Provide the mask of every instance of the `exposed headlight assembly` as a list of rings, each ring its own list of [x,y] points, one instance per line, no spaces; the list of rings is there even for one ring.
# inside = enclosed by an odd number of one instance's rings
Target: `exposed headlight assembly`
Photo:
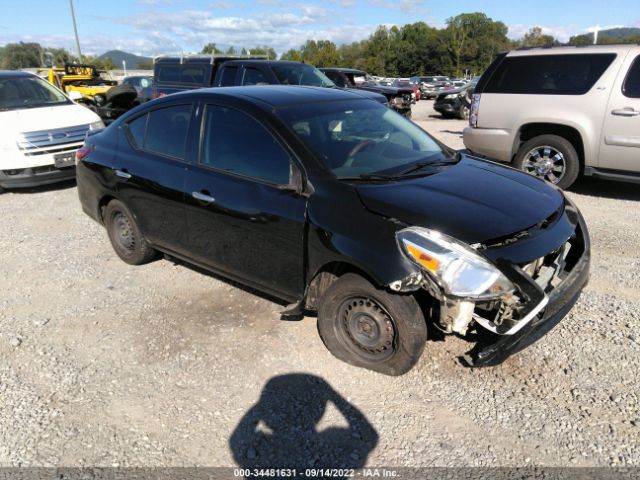
[[[102,120],[100,120],[89,124],[89,129],[92,130],[97,130],[105,128],[105,126]]]
[[[444,290],[445,295],[449,296],[476,299],[488,299],[497,298],[516,289],[514,285],[491,263],[480,255],[471,247],[451,237],[437,231],[420,227],[410,227],[397,232],[398,243],[404,254]]]

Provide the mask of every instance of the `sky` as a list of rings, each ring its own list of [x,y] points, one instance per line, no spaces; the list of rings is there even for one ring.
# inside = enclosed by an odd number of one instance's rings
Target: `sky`
[[[529,1],[485,0],[481,1],[461,0],[430,1],[426,0],[137,0],[74,0],[76,19],[83,54],[99,54],[114,49],[150,56],[168,53],[197,52],[208,42],[214,42],[221,49],[268,45],[280,53],[292,48],[299,48],[307,39],[330,40],[339,44],[365,39],[380,25],[401,25],[421,21],[438,28],[445,27],[447,19],[461,13],[480,11],[492,18],[504,22],[509,28],[509,38],[518,39],[534,25],[564,42],[572,35],[593,31],[596,25],[605,28],[621,26],[640,27],[640,11],[637,0],[607,0],[606,4],[601,0],[543,0]],[[48,47],[63,47],[76,52],[68,0],[27,0],[21,3],[11,0],[0,0],[0,45],[21,41],[34,41]]]

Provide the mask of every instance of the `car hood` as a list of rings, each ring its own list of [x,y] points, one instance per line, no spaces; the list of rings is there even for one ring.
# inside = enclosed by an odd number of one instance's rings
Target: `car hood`
[[[0,112],[0,130],[3,132],[2,136],[8,138],[11,136],[10,140],[15,143],[15,135],[24,132],[31,132],[47,130],[53,130],[68,127],[88,124],[101,120],[98,116],[87,108],[74,103],[63,105],[3,111]]]
[[[387,98],[382,94],[371,91],[359,89],[351,88],[347,88],[346,90],[359,95],[373,100],[386,105],[387,103]]]
[[[413,226],[421,226],[440,231],[470,244],[492,240],[516,233],[536,225],[553,214],[563,205],[564,199],[559,190],[536,178],[513,169],[463,156],[461,161],[434,174],[383,184],[361,184],[356,187],[363,204],[373,212]]]
[[[374,85],[365,83],[360,85],[355,88],[372,91],[379,92],[385,94],[395,95],[400,94],[410,94],[414,91],[410,88],[398,87],[378,85]]]

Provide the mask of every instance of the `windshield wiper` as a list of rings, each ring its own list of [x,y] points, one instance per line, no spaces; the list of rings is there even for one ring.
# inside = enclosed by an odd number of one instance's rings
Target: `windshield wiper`
[[[397,176],[404,176],[408,174],[416,172],[428,166],[449,166],[454,164],[457,162],[449,160],[450,161],[424,161],[418,162],[414,164],[410,167],[398,173]]]
[[[338,177],[339,180],[352,181],[359,181],[380,180],[395,180],[399,178],[397,175],[393,175],[367,174],[363,174],[358,176],[354,176]]]

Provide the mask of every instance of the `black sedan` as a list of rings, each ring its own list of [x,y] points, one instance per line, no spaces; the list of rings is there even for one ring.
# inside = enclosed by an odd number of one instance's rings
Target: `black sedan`
[[[460,87],[455,88],[443,89],[438,93],[433,104],[433,108],[437,111],[444,117],[449,118],[456,117],[462,119],[468,119],[470,111],[470,98],[477,83],[477,79]]]
[[[408,371],[421,356],[430,329],[463,335],[484,332],[467,359],[477,366],[495,364],[537,339],[562,319],[576,300],[588,278],[590,250],[586,226],[579,211],[557,188],[519,171],[457,153],[439,143],[413,123],[380,104],[346,91],[309,87],[261,86],[197,90],[168,96],[133,109],[104,130],[90,135],[77,155],[78,190],[83,210],[106,228],[114,250],[123,261],[136,265],[151,261],[161,251],[291,303],[285,315],[317,314],[318,330],[326,346],[337,357],[352,364],[395,376]]]

